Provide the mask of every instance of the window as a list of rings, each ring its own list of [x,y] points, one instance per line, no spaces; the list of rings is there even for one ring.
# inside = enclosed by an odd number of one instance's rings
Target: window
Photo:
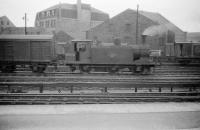
[[[80,51],[84,52],[86,49],[86,44],[84,43],[79,43],[77,46],[77,50]]]
[[[48,16],[47,15],[47,12],[44,12],[44,17]]]
[[[56,21],[55,20],[51,20],[51,27],[55,27],[56,25]]]
[[[45,12],[42,12],[42,18],[45,17]]]
[[[4,23],[5,22],[1,21],[1,25],[4,25]]]
[[[51,16],[50,15],[50,11],[45,12],[47,13],[47,17]]]
[[[43,14],[41,13],[39,13],[39,18],[42,18],[43,16]]]
[[[145,44],[146,42],[146,38],[147,36],[146,35],[142,35],[142,43]]]
[[[44,22],[40,21],[42,22],[39,23],[40,27],[44,27]]]
[[[8,20],[7,23],[8,26],[10,24]]]
[[[55,10],[51,10],[51,16],[55,16]]]
[[[49,21],[48,19],[45,23],[47,28],[49,27]]]

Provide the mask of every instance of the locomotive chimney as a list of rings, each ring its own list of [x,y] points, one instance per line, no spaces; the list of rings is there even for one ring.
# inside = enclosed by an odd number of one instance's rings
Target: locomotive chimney
[[[77,19],[80,20],[81,18],[81,0],[77,0]]]

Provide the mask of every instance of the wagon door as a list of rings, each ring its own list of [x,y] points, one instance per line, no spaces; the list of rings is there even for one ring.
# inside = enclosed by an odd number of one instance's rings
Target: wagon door
[[[84,64],[89,63],[91,62],[91,44],[92,43],[83,41],[81,42],[75,42],[74,45],[75,56],[75,60],[80,63],[86,63]]]
[[[4,60],[10,62],[12,62],[14,60],[14,56],[13,51],[14,53],[13,48],[13,42],[5,42],[4,47],[5,47],[4,50]]]

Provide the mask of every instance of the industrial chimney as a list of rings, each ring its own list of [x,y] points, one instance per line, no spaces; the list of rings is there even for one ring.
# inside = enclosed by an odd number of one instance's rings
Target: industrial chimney
[[[77,19],[80,20],[81,20],[81,0],[77,0]]]

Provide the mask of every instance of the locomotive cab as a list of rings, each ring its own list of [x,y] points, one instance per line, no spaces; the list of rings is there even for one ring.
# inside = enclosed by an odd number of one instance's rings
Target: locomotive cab
[[[92,41],[90,40],[72,40],[71,43],[66,46],[65,62],[68,67],[69,65],[72,71],[78,70],[80,70],[84,67],[82,66],[85,66],[91,63],[91,47]]]
[[[75,60],[76,62],[89,63],[90,61],[90,55],[91,41],[72,41],[73,46],[74,48],[75,56]]]

